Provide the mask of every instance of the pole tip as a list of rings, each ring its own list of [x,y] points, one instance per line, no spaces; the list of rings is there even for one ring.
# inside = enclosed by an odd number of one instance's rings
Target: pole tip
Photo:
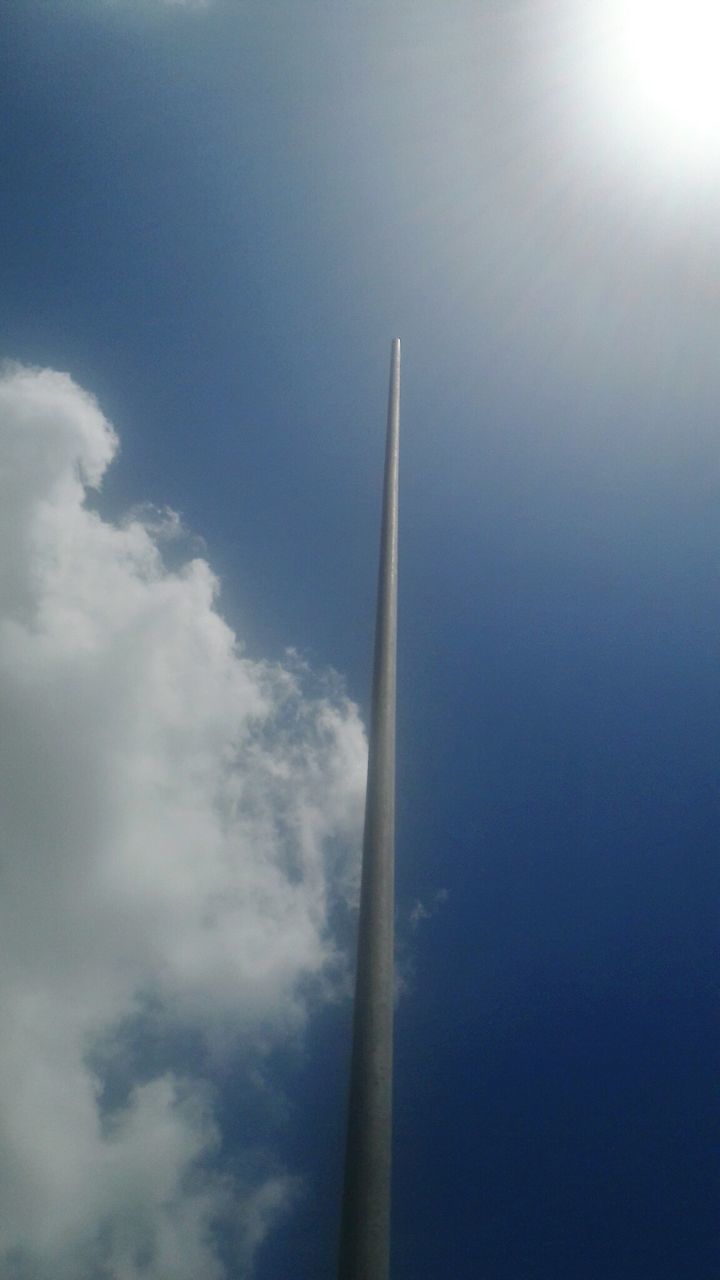
[[[400,351],[400,339],[397,337],[392,339],[391,348],[392,353],[399,355]]]

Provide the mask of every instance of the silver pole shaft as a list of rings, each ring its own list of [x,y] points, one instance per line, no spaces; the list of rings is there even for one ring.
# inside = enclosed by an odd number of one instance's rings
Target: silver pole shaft
[[[392,1074],[394,993],[394,839],[398,496],[400,341],[392,341],[371,719],[363,853],[352,1056],[338,1280],[389,1280]]]

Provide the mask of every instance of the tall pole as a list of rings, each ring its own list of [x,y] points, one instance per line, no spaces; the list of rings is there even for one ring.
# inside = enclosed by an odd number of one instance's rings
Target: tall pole
[[[370,734],[364,834],[351,1071],[338,1280],[389,1280],[392,1074],[394,990],[394,844],[398,493],[400,341],[392,341]]]

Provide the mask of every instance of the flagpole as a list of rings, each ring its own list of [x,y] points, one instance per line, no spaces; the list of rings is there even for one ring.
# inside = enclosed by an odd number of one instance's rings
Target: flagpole
[[[400,359],[400,340],[392,340],[373,680],[353,1031],[353,1045],[348,1110],[346,1155],[338,1280],[389,1280],[394,980],[394,842],[398,496]]]

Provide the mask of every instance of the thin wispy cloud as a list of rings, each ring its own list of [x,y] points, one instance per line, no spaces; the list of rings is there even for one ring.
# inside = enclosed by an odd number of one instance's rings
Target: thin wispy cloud
[[[0,378],[0,839],[3,891],[0,903],[0,1002],[4,1011],[0,1059],[0,1275],[19,1280],[198,1280],[219,1280],[225,1273],[214,1240],[222,1227],[245,1275],[259,1242],[296,1193],[293,1173],[267,1159],[224,1162],[211,1079],[218,1065],[237,1060],[237,1072],[262,1072],[263,1052],[303,1029],[308,989],[328,983],[339,962],[328,920],[335,899],[353,886],[364,783],[365,737],[355,706],[330,682],[311,681],[298,662],[278,664],[248,658],[216,609],[217,581],[203,558],[169,571],[159,545],[179,528],[174,518],[145,508],[121,525],[110,523],[86,502],[117,451],[117,438],[94,400],[65,374],[12,366]]]
[[[412,928],[417,929],[421,923],[433,917],[439,909],[448,899],[449,895],[448,890],[443,888],[436,891],[425,900],[417,899],[410,910],[409,921]]]

